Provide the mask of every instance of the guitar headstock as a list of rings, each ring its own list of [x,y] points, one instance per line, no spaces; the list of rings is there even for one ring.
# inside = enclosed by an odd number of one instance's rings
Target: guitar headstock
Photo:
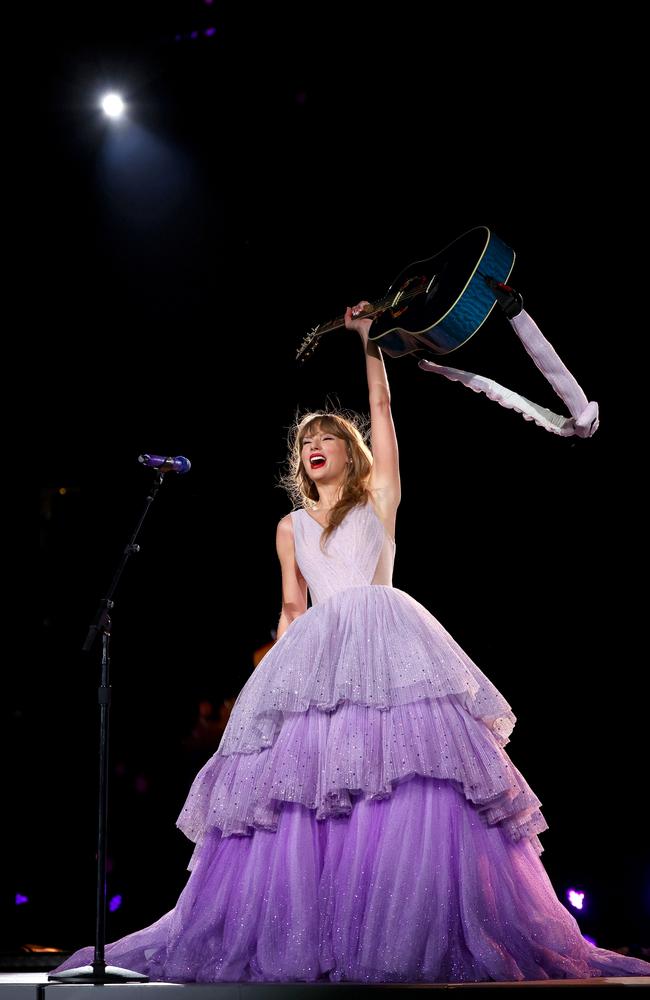
[[[314,352],[318,343],[318,332],[320,328],[320,323],[310,331],[304,338],[298,349],[296,356],[296,361],[300,360],[304,361],[308,356]]]

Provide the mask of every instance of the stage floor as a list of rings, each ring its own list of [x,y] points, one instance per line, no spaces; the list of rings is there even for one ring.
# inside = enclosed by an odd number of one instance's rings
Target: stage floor
[[[579,980],[571,979],[513,982],[378,984],[346,983],[198,983],[180,984],[155,982],[123,984],[107,984],[103,987],[115,994],[113,1000],[129,997],[133,1000],[133,991],[146,990],[150,1000],[154,991],[160,991],[165,1000],[207,1000],[209,994],[220,1000],[253,1000],[258,997],[267,1000],[300,1000],[316,990],[336,991],[340,998],[357,996],[362,992],[381,991],[386,996],[398,997],[414,991],[464,990],[502,988],[545,988],[568,989],[588,987],[611,987],[650,988],[650,977],[599,977]],[[84,984],[68,984],[48,981],[46,972],[0,972],[0,1000],[44,1000],[46,991],[56,991],[56,1000],[79,1000],[82,991],[92,991],[96,986]]]

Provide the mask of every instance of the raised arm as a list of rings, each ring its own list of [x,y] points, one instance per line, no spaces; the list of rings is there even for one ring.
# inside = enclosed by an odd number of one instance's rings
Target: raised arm
[[[282,608],[276,636],[278,641],[293,621],[307,610],[307,584],[296,563],[292,521],[290,515],[285,515],[278,524],[276,534],[276,548],[282,571]]]
[[[380,349],[375,342],[369,340],[368,335],[372,320],[354,317],[366,302],[361,302],[356,307],[346,309],[345,324],[348,329],[355,329],[360,335],[365,351],[371,423],[371,448],[373,455],[373,466],[369,485],[375,497],[375,501],[387,517],[394,516],[401,498],[398,447],[391,409],[391,399],[386,370]]]

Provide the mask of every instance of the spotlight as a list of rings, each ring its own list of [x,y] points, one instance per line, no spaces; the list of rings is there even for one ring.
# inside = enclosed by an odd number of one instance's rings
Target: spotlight
[[[111,118],[118,118],[123,114],[125,107],[122,99],[117,93],[109,93],[104,96],[101,101],[101,105],[102,109],[107,116]]]

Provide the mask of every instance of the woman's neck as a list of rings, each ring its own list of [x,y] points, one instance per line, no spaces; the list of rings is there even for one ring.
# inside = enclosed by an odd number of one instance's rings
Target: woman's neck
[[[318,498],[315,509],[322,511],[326,511],[332,509],[340,499],[342,490],[341,485],[334,485],[330,487],[325,486],[320,489]]]

